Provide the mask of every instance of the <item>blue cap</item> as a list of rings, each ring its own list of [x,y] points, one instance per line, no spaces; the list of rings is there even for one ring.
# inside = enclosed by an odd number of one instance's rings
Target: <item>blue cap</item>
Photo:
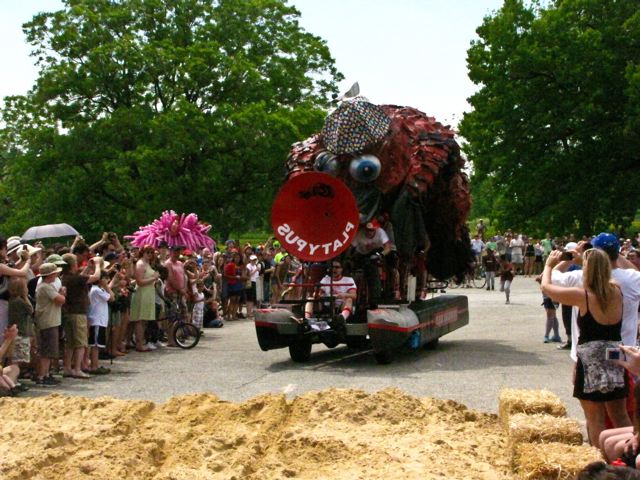
[[[615,235],[608,233],[603,232],[594,238],[591,243],[593,247],[603,250],[613,250],[618,251],[620,247],[619,241]]]

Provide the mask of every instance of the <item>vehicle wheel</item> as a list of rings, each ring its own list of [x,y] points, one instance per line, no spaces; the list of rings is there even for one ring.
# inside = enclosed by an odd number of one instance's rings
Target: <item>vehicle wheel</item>
[[[391,363],[392,361],[392,352],[388,350],[382,350],[384,351],[380,351],[374,352],[374,356],[376,360],[377,363],[381,365],[386,365]]]
[[[289,345],[289,351],[291,359],[295,362],[300,362],[298,363],[306,362],[310,359],[312,344],[310,340],[306,339],[298,339]]]
[[[486,278],[482,277],[480,277],[472,279],[472,284],[473,282],[474,287],[480,289],[485,287],[486,283]]]
[[[432,350],[432,349],[436,349],[439,343],[439,338],[436,338],[424,344],[424,348]]]
[[[193,348],[198,344],[200,337],[200,332],[194,325],[186,323],[182,323],[177,326],[174,332],[174,341],[180,348],[185,349],[189,349]]]
[[[355,350],[361,350],[365,349],[369,347],[369,341],[366,336],[358,336],[356,337],[351,337],[347,338],[346,342],[347,348]]]

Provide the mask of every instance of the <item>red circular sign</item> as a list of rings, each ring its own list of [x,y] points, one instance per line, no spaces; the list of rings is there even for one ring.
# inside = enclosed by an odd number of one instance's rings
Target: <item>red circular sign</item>
[[[359,214],[356,201],[352,193],[343,182],[327,174],[316,172],[305,172],[289,179],[280,190],[274,201],[272,209],[272,225],[275,235],[287,252],[305,261],[323,261],[336,257],[350,246],[357,232],[359,221]]]

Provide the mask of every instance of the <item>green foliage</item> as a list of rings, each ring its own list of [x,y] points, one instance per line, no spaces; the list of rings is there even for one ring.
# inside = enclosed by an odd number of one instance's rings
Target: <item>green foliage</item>
[[[473,163],[472,190],[475,196],[474,216],[489,216],[498,220],[501,225],[539,235],[546,231],[585,233],[595,231],[609,224],[629,226],[640,203],[640,17],[637,0],[557,0],[541,6],[537,1],[527,5],[521,0],[505,0],[503,7],[494,15],[486,18],[477,31],[480,37],[468,51],[469,77],[482,88],[469,99],[475,110],[466,114],[459,129],[468,142],[466,152]]]
[[[341,79],[324,41],[302,30],[297,23],[298,12],[281,0],[66,0],[63,11],[39,14],[23,26],[40,71],[37,82],[27,96],[6,98],[2,118],[6,126],[0,133],[0,151],[4,151],[0,182],[0,197],[11,204],[10,212],[0,219],[3,231],[20,233],[32,224],[66,221],[88,236],[115,228],[126,234],[158,217],[163,209],[196,213],[225,238],[231,231],[266,227],[272,198],[283,177],[284,162],[291,144],[321,128],[330,96],[336,92],[335,81]]]

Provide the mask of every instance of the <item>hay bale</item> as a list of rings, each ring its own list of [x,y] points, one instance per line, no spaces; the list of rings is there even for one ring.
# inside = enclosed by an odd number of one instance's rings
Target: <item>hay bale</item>
[[[522,443],[515,446],[514,459],[514,472],[518,478],[530,480],[567,480],[575,478],[576,474],[590,462],[603,460],[600,451],[596,448],[586,445],[568,445],[561,443]]]
[[[562,417],[566,416],[566,408],[558,396],[551,392],[546,390],[527,390],[503,389],[500,394],[499,403],[499,417],[504,427],[508,428],[509,416],[517,413],[532,414],[548,414],[557,417]]]
[[[549,443],[554,442],[575,445],[581,445],[583,441],[580,424],[574,419],[560,418],[546,414],[537,414],[529,415],[520,413],[510,415],[507,430],[508,441],[513,446],[522,443]]]

